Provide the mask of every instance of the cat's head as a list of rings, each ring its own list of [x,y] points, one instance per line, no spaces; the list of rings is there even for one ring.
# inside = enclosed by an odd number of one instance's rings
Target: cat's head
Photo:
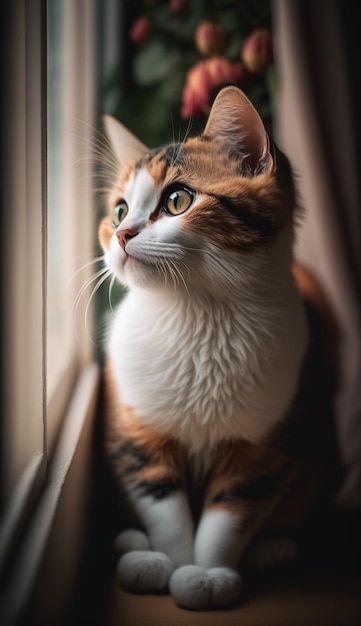
[[[151,289],[162,287],[191,290],[232,290],[252,279],[269,264],[275,248],[285,231],[291,233],[294,207],[294,190],[288,161],[271,143],[260,116],[242,91],[233,85],[221,90],[215,100],[203,134],[185,141],[156,149],[149,149],[115,119],[109,116],[105,117],[106,130],[119,166],[119,177],[109,196],[109,213],[101,222],[99,236],[107,264],[119,281],[128,286],[138,286]],[[287,239],[284,263],[289,263],[292,243],[292,234]]]

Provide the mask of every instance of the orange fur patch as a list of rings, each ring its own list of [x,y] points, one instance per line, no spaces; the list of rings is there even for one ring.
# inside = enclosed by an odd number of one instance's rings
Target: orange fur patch
[[[112,459],[113,469],[118,473],[134,461],[132,454],[122,453],[122,444],[129,443],[145,457],[149,457],[151,462],[143,466],[136,474],[137,480],[157,480],[168,478],[176,480],[184,485],[185,479],[186,462],[185,455],[178,442],[156,432],[142,422],[136,415],[132,408],[120,402],[113,375],[110,362],[104,368],[104,392],[106,440],[105,444],[107,456]]]

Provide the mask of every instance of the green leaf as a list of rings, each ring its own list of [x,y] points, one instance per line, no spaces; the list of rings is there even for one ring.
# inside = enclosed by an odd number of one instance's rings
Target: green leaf
[[[243,40],[242,39],[238,33],[234,33],[229,39],[228,44],[226,50],[226,57],[231,60],[240,60],[240,55],[242,47]]]
[[[176,49],[168,49],[160,39],[154,39],[149,42],[147,46],[138,52],[134,59],[133,68],[134,78],[139,85],[144,86],[148,86],[161,81],[165,79],[168,75],[172,73],[177,66],[181,64],[181,53]]]
[[[279,77],[276,66],[273,64],[267,69],[266,76],[266,80],[271,100],[274,106],[277,99],[278,94],[279,90]]]

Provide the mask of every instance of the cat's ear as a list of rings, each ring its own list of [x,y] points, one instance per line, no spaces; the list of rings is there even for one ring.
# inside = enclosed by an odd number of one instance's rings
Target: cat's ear
[[[130,160],[137,160],[150,150],[130,131],[111,115],[107,114],[103,116],[103,121],[106,133],[114,153],[120,164]]]
[[[270,150],[270,143],[268,134],[258,113],[255,108],[243,92],[237,86],[227,86],[219,92],[214,102],[203,134],[221,140],[228,149],[230,154],[240,159],[241,166],[255,174],[273,166],[273,160]]]

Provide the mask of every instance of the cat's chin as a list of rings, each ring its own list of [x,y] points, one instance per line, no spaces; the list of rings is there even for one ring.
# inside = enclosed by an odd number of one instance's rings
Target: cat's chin
[[[165,285],[165,278],[163,273],[159,269],[159,268],[143,259],[136,258],[136,257],[128,254],[122,266],[121,274],[118,274],[118,277],[122,283],[129,287],[153,287]]]

